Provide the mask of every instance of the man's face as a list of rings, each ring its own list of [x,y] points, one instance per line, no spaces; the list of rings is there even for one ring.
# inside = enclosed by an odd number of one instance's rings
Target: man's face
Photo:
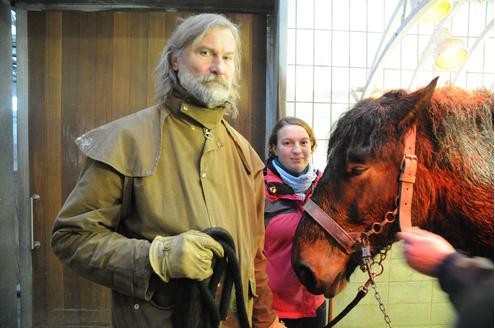
[[[231,92],[235,68],[234,58],[236,45],[235,40],[231,32],[226,29],[215,29],[206,34],[204,38],[193,43],[185,48],[181,56],[172,58],[172,64],[174,69],[178,74],[179,82],[185,89],[208,107],[212,108],[223,105],[228,99]]]

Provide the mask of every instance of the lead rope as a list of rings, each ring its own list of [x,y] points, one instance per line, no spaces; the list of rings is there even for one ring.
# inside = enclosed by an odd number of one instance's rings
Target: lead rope
[[[327,328],[332,327],[336,324],[352,310],[361,300],[361,299],[365,297],[368,292],[368,290],[367,286],[369,282],[369,279],[364,285],[360,287],[357,294],[353,300],[333,319],[323,328]]]
[[[213,327],[218,327],[221,321],[226,319],[229,310],[232,293],[232,288],[234,288],[237,313],[237,317],[241,328],[250,328],[243,292],[240,267],[236,257],[235,246],[234,242],[230,234],[224,228],[215,227],[206,229],[203,231],[221,244],[224,249],[225,254],[223,258],[217,258],[217,262],[214,268],[214,273],[209,283],[208,287],[203,283],[201,289],[202,296],[210,312],[212,320]],[[218,306],[215,305],[214,297],[220,280],[223,274],[224,278],[223,288]]]
[[[221,321],[226,320],[232,305],[231,302],[233,294],[235,294],[235,310],[240,328],[249,328],[250,324],[246,309],[243,292],[241,276],[239,264],[236,257],[235,245],[231,236],[226,230],[218,227],[214,227],[203,230],[207,234],[220,243],[224,250],[224,256],[216,258],[213,270],[213,275],[208,279],[202,281],[198,281],[185,278],[181,278],[175,279],[175,289],[177,293],[174,297],[176,301],[174,310],[172,314],[172,319],[173,327],[188,328],[217,328],[221,325]]]

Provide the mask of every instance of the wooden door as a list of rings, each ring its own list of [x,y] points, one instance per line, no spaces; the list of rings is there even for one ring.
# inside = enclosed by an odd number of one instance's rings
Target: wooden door
[[[110,325],[110,295],[109,290],[81,278],[75,273],[61,264],[52,252],[49,244],[52,224],[66,197],[73,187],[84,159],[73,142],[75,138],[90,129],[153,104],[154,100],[153,71],[166,40],[176,25],[177,18],[192,14],[185,12],[112,12],[34,11],[28,13],[29,121],[30,192],[39,194],[40,198],[34,205],[34,237],[42,246],[33,252],[33,326],[98,327]],[[246,14],[227,14],[240,27],[243,41],[243,49],[240,112],[239,118],[231,122],[253,145],[259,154],[263,155],[265,128],[266,17],[262,15]]]

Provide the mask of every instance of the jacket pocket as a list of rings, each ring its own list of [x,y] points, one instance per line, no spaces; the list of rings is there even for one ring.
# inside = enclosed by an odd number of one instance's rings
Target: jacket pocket
[[[119,328],[133,328],[140,327],[155,328],[172,327],[172,319],[173,307],[171,306],[165,307],[156,305],[150,302],[140,299],[127,296],[113,292],[112,295],[112,327]]]

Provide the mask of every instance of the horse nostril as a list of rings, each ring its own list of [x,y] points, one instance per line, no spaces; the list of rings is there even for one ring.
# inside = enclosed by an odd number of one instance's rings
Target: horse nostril
[[[317,284],[315,275],[311,269],[310,267],[303,263],[299,262],[299,263],[295,264],[294,268],[297,275],[302,284],[309,290],[311,290],[315,289]]]

